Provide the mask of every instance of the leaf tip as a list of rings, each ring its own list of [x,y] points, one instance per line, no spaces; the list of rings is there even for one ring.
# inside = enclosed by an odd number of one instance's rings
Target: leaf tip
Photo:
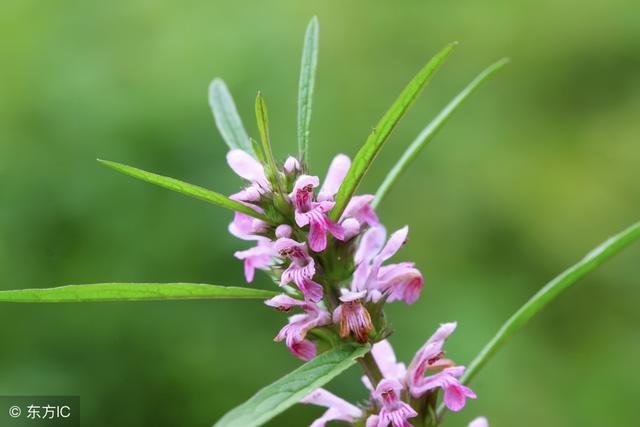
[[[221,78],[217,77],[213,79],[209,85],[208,90],[210,100],[211,100],[216,97],[216,93],[217,91],[226,89],[226,86],[224,82]]]
[[[497,63],[493,64],[497,67],[501,67],[510,63],[511,62],[511,58],[507,57],[505,57],[495,62]]]

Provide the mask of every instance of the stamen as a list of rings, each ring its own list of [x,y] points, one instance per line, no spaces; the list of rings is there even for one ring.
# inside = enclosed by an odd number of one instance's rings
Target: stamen
[[[444,358],[446,352],[442,351],[435,356],[427,360],[427,364],[430,365],[432,365],[438,361]]]

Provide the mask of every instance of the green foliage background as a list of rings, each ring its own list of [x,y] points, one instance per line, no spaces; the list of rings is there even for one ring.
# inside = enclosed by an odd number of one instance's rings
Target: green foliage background
[[[406,362],[441,321],[459,320],[459,328],[448,344],[449,357],[467,363],[501,323],[541,285],[605,238],[638,219],[640,210],[638,178],[640,121],[640,3],[632,1],[427,1],[271,2],[117,0],[108,2],[10,0],[0,3],[0,289],[112,281],[242,283],[242,266],[231,254],[246,245],[226,234],[229,212],[122,176],[95,163],[95,157],[113,159],[229,193],[239,189],[239,181],[224,163],[225,146],[214,127],[205,92],[213,76],[225,77],[251,134],[258,136],[252,117],[254,94],[261,88],[269,104],[273,144],[278,158],[295,151],[297,82],[303,32],[312,14],[320,16],[320,57],[313,117],[310,162],[321,177],[335,152],[354,155],[377,120],[406,83],[431,55],[453,39],[462,43],[392,137],[366,179],[364,190],[374,191],[386,171],[427,121],[482,68],[506,54],[514,61],[476,94],[453,118],[386,199],[378,212],[391,230],[410,223],[411,239],[399,258],[415,260],[428,279],[421,300],[412,307],[396,304],[388,311],[398,332],[391,341]],[[84,426],[207,426],[256,390],[299,365],[283,347],[270,341],[286,318],[254,302],[198,302],[13,305],[0,306],[0,395],[80,394]],[[488,416],[494,426],[637,426],[636,400],[640,390],[637,362],[640,353],[638,263],[640,250],[636,245],[558,300],[506,347],[473,384],[480,398],[460,414],[449,415],[446,425],[461,426],[479,413]],[[365,397],[355,368],[330,386],[352,401]],[[298,405],[270,425],[305,425],[322,410]],[[254,286],[270,288],[269,280],[261,274]]]

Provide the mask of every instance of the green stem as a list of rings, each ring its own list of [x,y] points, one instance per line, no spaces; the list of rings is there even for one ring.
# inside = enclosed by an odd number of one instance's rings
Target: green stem
[[[381,372],[376,362],[371,353],[372,352],[368,352],[361,358],[357,359],[362,367],[365,374],[369,379],[374,389],[383,377]]]

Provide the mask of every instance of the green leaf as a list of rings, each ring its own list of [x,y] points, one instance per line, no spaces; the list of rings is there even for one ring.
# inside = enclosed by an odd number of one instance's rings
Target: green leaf
[[[198,199],[206,201],[215,205],[235,211],[241,212],[259,219],[267,221],[267,218],[250,208],[219,193],[208,190],[202,187],[191,184],[168,177],[149,172],[133,167],[110,161],[98,159],[99,162],[120,172],[142,180]]]
[[[397,124],[413,103],[434,74],[441,66],[446,58],[458,44],[454,42],[448,45],[431,59],[408,84],[379,122],[367,139],[364,145],[358,152],[336,196],[336,203],[331,212],[331,219],[337,221],[341,215],[382,146],[386,141]]]
[[[280,193],[285,193],[283,192],[279,182],[278,171],[273,154],[270,140],[268,112],[265,100],[261,93],[258,92],[255,103],[255,107],[256,117],[262,144],[262,148],[267,161],[267,175],[272,185],[273,189],[280,189]]]
[[[200,299],[267,299],[279,294],[275,292],[250,288],[229,287],[206,284],[182,283],[105,283],[99,284],[71,285],[51,288],[12,290],[0,291],[0,302],[21,302],[25,303],[44,302],[52,303],[57,302],[96,302],[119,301],[150,301]]]
[[[319,28],[318,20],[315,15],[309,23],[306,30],[302,55],[298,97],[298,117],[297,128],[299,159],[303,165],[308,165],[308,149],[310,134],[310,127],[312,107],[312,101],[314,89],[317,64],[318,50]]]
[[[370,348],[368,344],[364,346],[357,346],[346,343],[340,347],[321,354],[275,382],[259,391],[243,404],[235,408],[222,417],[213,427],[253,427],[262,425],[298,402],[312,391],[322,386],[354,364],[356,359],[361,357],[368,352]]]
[[[372,203],[372,207],[376,208],[382,199],[401,174],[435,135],[438,131],[465,100],[469,98],[481,84],[510,61],[507,59],[503,59],[488,67],[477,76],[426,126],[411,144],[387,175],[376,193]]]
[[[624,249],[632,243],[640,238],[640,223],[639,221],[618,234],[611,237],[590,252],[581,260],[557,276],[544,286],[504,323],[493,338],[489,341],[469,365],[461,381],[468,384],[505,343],[513,335],[529,322],[540,310],[583,277],[594,270],[604,262]],[[446,410],[445,406],[441,406],[438,411],[441,416]]]
[[[241,149],[254,156],[253,148],[251,144],[247,133],[244,127],[232,97],[224,81],[220,79],[214,79],[209,87],[209,101],[217,128],[230,149]]]

